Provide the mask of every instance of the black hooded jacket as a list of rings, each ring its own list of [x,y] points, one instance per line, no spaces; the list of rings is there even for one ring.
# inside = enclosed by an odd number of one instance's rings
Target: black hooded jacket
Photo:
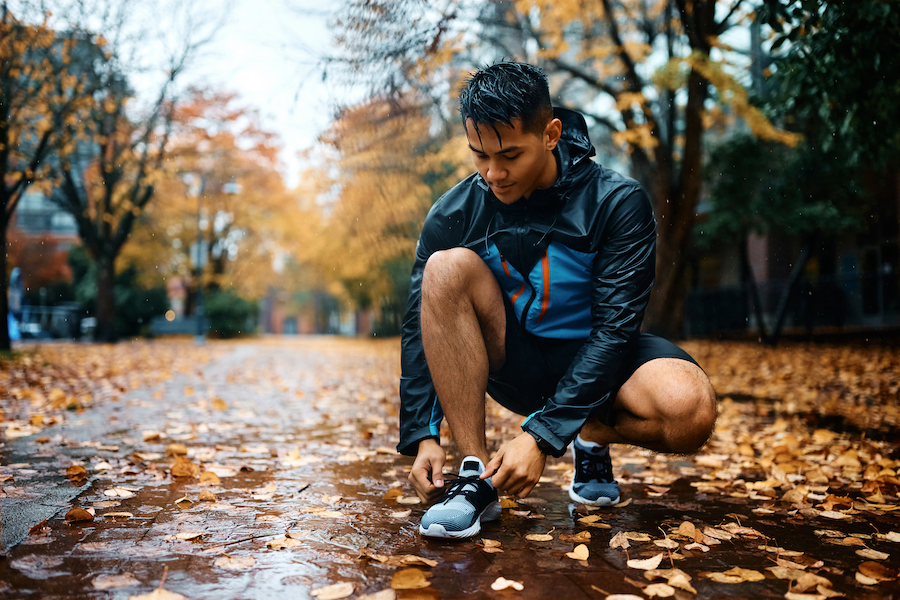
[[[605,168],[590,159],[595,153],[582,115],[559,107],[553,112],[563,123],[562,136],[555,152],[560,173],[554,185],[508,205],[498,200],[478,173],[471,174],[440,198],[430,210],[418,241],[408,304],[402,330],[400,439],[397,451],[414,456],[422,439],[437,438],[443,416],[425,360],[419,322],[422,275],[428,256],[440,250],[463,246],[476,252],[490,267],[524,328],[536,336],[555,339],[583,339],[583,346],[543,409],[530,416],[522,425],[551,455],[562,456],[592,411],[608,410],[620,370],[635,347],[654,278],[656,227],[649,200],[636,181]]]

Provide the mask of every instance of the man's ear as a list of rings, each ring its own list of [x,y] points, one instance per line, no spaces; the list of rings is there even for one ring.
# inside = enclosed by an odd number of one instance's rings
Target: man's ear
[[[561,136],[562,128],[562,121],[558,118],[553,118],[547,125],[543,133],[543,137],[545,144],[546,150],[555,150]]]

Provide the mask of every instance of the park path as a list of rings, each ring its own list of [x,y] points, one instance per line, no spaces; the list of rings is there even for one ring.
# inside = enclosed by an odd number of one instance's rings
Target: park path
[[[615,468],[625,491],[623,506],[594,512],[568,501],[569,459],[551,460],[543,480],[530,499],[505,499],[502,520],[486,525],[478,539],[445,543],[421,539],[416,528],[423,510],[405,479],[411,460],[395,455],[398,366],[396,341],[361,341],[327,338],[211,343],[202,358],[154,383],[124,388],[53,426],[22,436],[9,421],[0,455],[0,598],[165,598],[164,590],[189,599],[258,598],[615,598],[792,598],[892,598],[898,596],[897,571],[900,561],[900,521],[896,516],[896,447],[886,443],[855,441],[821,429],[795,432],[790,423],[773,419],[759,398],[730,398],[724,402],[716,439],[697,457],[663,457],[635,449],[616,449]],[[794,461],[841,450],[830,462],[845,460],[850,450],[863,471],[875,463],[889,473],[854,482],[846,470],[826,475],[824,481],[788,473],[779,483],[758,472],[767,450],[780,443]],[[489,436],[493,445],[515,433],[519,419],[494,407],[489,413]],[[756,447],[740,442],[750,430],[766,433]],[[155,343],[159,352],[197,352],[187,347]],[[496,590],[508,579],[523,589]],[[842,476],[854,495],[839,488]]]

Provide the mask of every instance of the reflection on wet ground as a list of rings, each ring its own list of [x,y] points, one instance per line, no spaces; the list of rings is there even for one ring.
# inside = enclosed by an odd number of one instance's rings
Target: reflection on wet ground
[[[626,501],[622,507],[593,511],[571,504],[565,491],[570,475],[568,459],[550,461],[544,479],[529,499],[506,499],[502,520],[486,524],[478,539],[450,542],[421,539],[416,529],[424,508],[416,503],[405,475],[412,460],[395,455],[398,369],[394,344],[318,340],[248,343],[226,347],[217,359],[154,387],[135,390],[41,433],[50,440],[37,444],[37,435],[6,441],[0,450],[3,555],[0,559],[0,598],[127,598],[162,587],[190,599],[309,597],[318,588],[342,582],[352,584],[352,598],[398,586],[397,574],[406,567],[423,571],[428,587],[395,590],[398,598],[605,598],[613,593],[649,597],[649,583],[668,583],[674,598],[784,598],[803,573],[815,573],[848,598],[893,598],[900,590],[895,578],[900,556],[900,526],[891,506],[897,502],[895,485],[882,485],[880,502],[860,500],[862,484],[841,489],[840,472],[831,483],[813,483],[801,502],[780,501],[791,486],[756,485],[770,474],[722,453],[708,452],[700,458],[662,457],[634,449],[618,450],[615,463]],[[691,578],[684,589],[674,580],[628,563],[663,555],[656,571],[678,568]],[[498,409],[489,414],[492,438],[508,437],[519,421]],[[881,564],[894,579],[861,584],[857,574],[865,561]],[[762,574],[762,578],[734,583],[712,580],[706,573],[725,573],[737,567]],[[179,449],[172,444],[182,444],[198,476],[173,477]],[[66,523],[65,515],[74,506],[94,510],[93,520]],[[499,576],[522,583],[522,591],[490,589]],[[68,480],[65,470],[74,463],[84,465],[87,479]],[[403,555],[419,557],[411,566],[378,560]],[[586,561],[566,556],[581,542],[588,548]],[[628,547],[611,547],[610,542],[618,533],[627,533]],[[769,567],[796,570],[784,579]],[[548,542],[526,539],[533,534],[550,534]],[[685,536],[685,521],[699,532]],[[884,554],[861,555],[861,548]],[[813,586],[804,593],[822,594]]]

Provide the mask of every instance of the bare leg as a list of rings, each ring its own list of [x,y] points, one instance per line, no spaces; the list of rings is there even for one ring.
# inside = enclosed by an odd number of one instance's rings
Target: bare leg
[[[420,323],[426,359],[441,406],[462,456],[478,456],[485,464],[489,460],[485,438],[485,394],[490,369],[501,367],[505,359],[505,311],[499,286],[490,270],[477,254],[463,247],[434,253],[428,260],[423,275]]]
[[[626,443],[661,452],[688,453],[697,451],[711,435],[716,415],[716,396],[707,376],[699,367],[685,360],[670,358],[660,358],[648,362],[641,366],[621,388],[614,402],[616,417],[614,428],[607,426],[594,419],[589,420],[581,430],[582,439],[603,444],[612,443]]]

